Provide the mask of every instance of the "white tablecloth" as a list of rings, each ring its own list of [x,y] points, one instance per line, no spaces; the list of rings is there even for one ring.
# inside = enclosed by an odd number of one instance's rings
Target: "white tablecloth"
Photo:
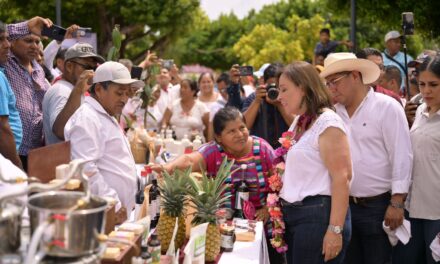
[[[269,260],[267,246],[265,237],[263,229],[263,222],[257,222],[255,240],[252,242],[242,242],[236,241],[232,252],[224,252],[221,257],[218,263],[221,264],[230,264],[234,263],[247,264],[254,264],[258,263],[263,264],[270,264]]]

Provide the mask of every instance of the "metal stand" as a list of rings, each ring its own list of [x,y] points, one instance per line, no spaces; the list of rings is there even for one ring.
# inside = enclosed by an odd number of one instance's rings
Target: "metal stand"
[[[409,82],[407,57],[407,49],[406,40],[406,36],[407,35],[403,34],[401,38],[401,41],[403,45],[404,54],[405,72],[405,79],[406,93],[408,100],[411,98],[410,91]],[[403,30],[404,34],[406,31],[404,30],[407,28],[404,26],[402,26]]]

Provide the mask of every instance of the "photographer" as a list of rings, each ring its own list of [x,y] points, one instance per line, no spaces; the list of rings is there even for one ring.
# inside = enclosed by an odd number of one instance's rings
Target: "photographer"
[[[397,31],[391,31],[386,34],[384,39],[386,48],[382,54],[383,56],[383,60],[384,66],[388,66],[393,65],[399,68],[401,74],[402,80],[401,86],[400,88],[402,92],[404,92],[405,82],[406,78],[405,69],[407,65],[405,65],[405,57],[404,53],[400,51],[401,47],[401,34]],[[407,55],[407,63],[413,61],[413,58],[409,55]]]
[[[281,136],[283,132],[287,131],[290,125],[293,121],[293,117],[286,113],[280,102],[276,100],[278,93],[277,87],[270,84],[276,84],[276,73],[282,68],[282,64],[272,64],[265,69],[263,77],[264,83],[258,85],[257,90],[242,101],[240,97],[240,74],[238,65],[234,65],[231,70],[231,85],[228,89],[228,93],[229,97],[228,104],[237,107],[243,112],[246,122],[246,126],[251,132],[251,134],[263,138],[270,143],[273,148],[276,148],[280,146],[278,140]]]

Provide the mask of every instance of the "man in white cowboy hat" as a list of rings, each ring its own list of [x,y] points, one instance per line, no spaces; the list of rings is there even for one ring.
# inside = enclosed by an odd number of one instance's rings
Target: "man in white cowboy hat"
[[[135,204],[134,195],[136,188],[136,171],[135,164],[128,141],[114,116],[121,114],[122,110],[130,95],[132,86],[143,87],[143,82],[135,79],[131,79],[130,73],[124,65],[116,62],[106,62],[98,67],[93,77],[93,84],[89,91],[91,96],[86,97],[83,103],[71,117],[65,126],[64,133],[65,139],[71,141],[71,151],[72,159],[80,158],[86,160],[90,160],[86,167],[85,172],[89,177],[91,193],[101,196],[108,196],[116,199],[116,210],[119,211],[119,216],[127,216],[127,210],[129,213]]]
[[[407,122],[404,111],[397,101],[390,97],[380,93],[375,93],[372,88],[367,85],[375,82],[381,73],[379,67],[371,61],[364,59],[358,59],[353,53],[333,53],[326,58],[324,64],[325,69],[320,74],[326,81],[326,85],[332,94],[337,103],[335,108],[347,127],[352,157],[354,174],[350,192],[350,207],[352,218],[352,239],[346,257],[346,263],[386,263],[390,261],[391,253],[391,246],[387,236],[383,229],[383,224],[389,227],[393,230],[402,225],[404,217],[404,200],[409,188],[411,180],[412,152]]]

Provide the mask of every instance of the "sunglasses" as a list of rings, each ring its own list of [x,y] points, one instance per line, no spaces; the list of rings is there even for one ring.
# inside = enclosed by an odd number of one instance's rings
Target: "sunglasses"
[[[91,70],[95,71],[97,67],[96,65],[93,66],[85,64],[80,63],[76,61],[72,60],[71,62],[80,66],[86,70]]]

